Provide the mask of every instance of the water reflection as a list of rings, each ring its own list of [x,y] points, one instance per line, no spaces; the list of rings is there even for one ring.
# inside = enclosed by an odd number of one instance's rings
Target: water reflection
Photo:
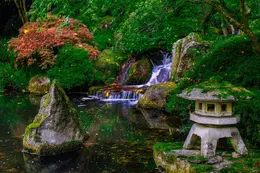
[[[86,161],[83,156],[80,152],[72,152],[74,153],[69,153],[61,155],[54,157],[42,157],[34,156],[29,154],[23,153],[24,163],[25,163],[26,171],[28,173],[63,173],[78,172],[82,172]]]
[[[164,141],[173,140],[169,133],[169,125],[168,120],[159,117],[165,117],[165,114],[151,112],[144,110],[140,111],[130,104],[126,103],[107,103],[96,101],[89,101],[82,103],[79,98],[71,97],[80,114],[80,121],[83,128],[88,132],[90,137],[85,144],[85,148],[77,152],[67,154],[54,157],[38,157],[22,153],[22,135],[26,126],[32,121],[37,112],[39,107],[34,105],[37,101],[30,96],[17,96],[15,97],[0,97],[0,164],[0,172],[27,172],[31,173],[38,172],[63,172],[69,172],[73,173],[84,172],[98,173],[113,172],[156,172],[153,158],[152,145],[158,141]],[[33,104],[29,102],[33,100]]]
[[[21,135],[23,135],[25,129],[29,122],[31,122],[34,117],[34,115],[36,115],[38,107],[32,106],[27,97],[19,95],[17,96],[0,96],[0,138],[21,137]]]

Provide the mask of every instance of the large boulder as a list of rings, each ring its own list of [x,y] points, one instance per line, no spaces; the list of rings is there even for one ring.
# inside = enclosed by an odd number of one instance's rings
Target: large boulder
[[[128,75],[127,81],[126,83],[130,85],[143,84],[147,83],[149,80],[151,76],[152,72],[152,67],[150,62],[148,58],[147,58],[140,60],[132,64],[129,70]]]
[[[167,96],[169,95],[171,91],[173,91],[176,87],[175,83],[171,82],[168,82],[164,83],[160,83],[149,87],[142,98],[138,101],[137,106],[138,107],[142,108],[146,108],[150,109],[152,108],[159,109],[163,109],[165,108],[166,100]]]
[[[50,89],[49,93],[44,96],[41,100],[40,110],[31,124],[27,126],[24,136],[23,141],[23,146],[28,152],[33,153],[39,155],[53,155],[66,152],[80,148],[85,140],[87,136],[85,132],[81,129],[77,111],[73,107],[65,93],[63,89],[59,86],[54,81]]]
[[[195,57],[191,52],[194,50],[195,50],[197,54],[198,52],[203,53],[207,51],[208,45],[205,41],[203,41],[199,34],[195,33],[190,33],[189,35],[182,39],[181,39],[174,43],[173,48],[173,56],[172,54],[173,59],[171,75],[171,79],[172,81],[176,81],[183,77],[184,72],[186,71],[193,65]]]
[[[32,77],[30,81],[29,80],[28,91],[31,93],[40,94],[44,94],[48,93],[48,92],[50,88],[50,79],[48,77],[40,76],[34,76],[36,77]]]

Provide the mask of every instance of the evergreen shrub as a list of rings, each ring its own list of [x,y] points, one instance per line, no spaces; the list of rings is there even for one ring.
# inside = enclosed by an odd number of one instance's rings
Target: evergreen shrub
[[[95,75],[95,71],[94,66],[91,59],[89,58],[88,53],[86,50],[69,45],[67,45],[63,47],[58,51],[56,62],[54,67],[47,71],[48,76],[52,79],[56,79],[62,86],[63,88],[70,89],[74,87],[75,87],[81,86],[86,83],[90,86],[94,80],[95,82],[95,77],[97,78],[99,77]]]

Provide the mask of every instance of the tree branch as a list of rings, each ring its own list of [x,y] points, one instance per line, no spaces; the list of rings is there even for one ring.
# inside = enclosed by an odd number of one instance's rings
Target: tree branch
[[[220,4],[213,2],[210,0],[205,0],[203,1],[212,6],[218,11],[226,18],[227,18],[229,22],[236,26],[236,27],[240,29],[242,27],[241,23],[232,17]]]

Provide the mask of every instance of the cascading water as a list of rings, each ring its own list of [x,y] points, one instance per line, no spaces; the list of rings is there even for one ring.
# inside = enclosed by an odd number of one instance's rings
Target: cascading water
[[[108,96],[104,99],[102,99],[100,100],[107,101],[125,101],[123,100],[131,101],[135,101],[140,99],[143,95],[143,94],[137,92],[139,91],[133,90],[124,90],[120,92],[110,92]],[[97,95],[100,95],[100,93],[97,93]]]
[[[135,105],[142,96],[146,88],[152,85],[169,81],[171,72],[172,60],[172,56],[168,53],[163,53],[163,58],[160,65],[155,65],[153,66],[152,75],[150,79],[146,84],[138,85],[112,85],[108,87],[103,90],[98,91],[94,97],[92,96],[88,97],[91,99],[94,98],[98,98],[102,101],[129,101],[133,103]],[[89,98],[83,98],[85,100]]]
[[[137,87],[139,88],[145,86],[150,86],[156,84],[165,82],[169,81],[171,72],[172,61],[172,57],[168,54],[170,53],[163,53],[163,57],[162,64],[160,65],[154,65],[152,72],[152,75],[150,79],[146,84],[142,85],[138,85]]]

